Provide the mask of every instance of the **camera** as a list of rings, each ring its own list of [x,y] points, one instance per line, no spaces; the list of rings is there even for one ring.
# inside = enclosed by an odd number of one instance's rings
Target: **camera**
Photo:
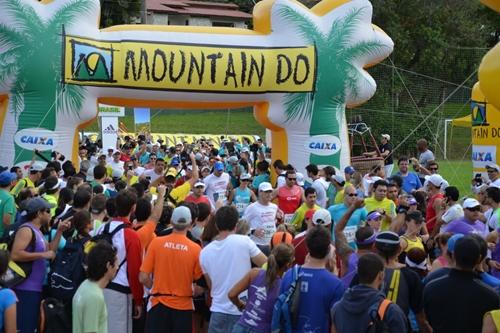
[[[482,177],[480,173],[476,173],[474,179],[474,180],[477,186],[478,185],[482,185],[483,182]]]
[[[55,159],[58,153],[59,152],[54,151],[51,153],[51,157],[54,159]],[[65,156],[61,154],[60,153],[59,160],[59,161],[63,161],[65,160]]]

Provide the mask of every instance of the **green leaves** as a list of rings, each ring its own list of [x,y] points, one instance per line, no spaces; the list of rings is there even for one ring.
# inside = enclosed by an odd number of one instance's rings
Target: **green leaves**
[[[63,113],[67,114],[70,113],[74,113],[75,116],[79,116],[78,112],[82,109],[83,103],[86,93],[86,88],[82,86],[78,86],[69,84],[58,83],[56,106],[57,113]]]
[[[285,99],[285,110],[287,117],[287,122],[294,120],[301,121],[310,121],[312,116],[313,99],[314,97],[313,93],[296,93],[292,94],[288,94],[284,97]]]

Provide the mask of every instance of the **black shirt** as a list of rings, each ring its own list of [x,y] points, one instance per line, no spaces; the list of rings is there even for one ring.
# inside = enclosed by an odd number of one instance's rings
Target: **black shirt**
[[[455,269],[451,269],[448,275],[433,280],[425,286],[423,300],[425,313],[434,333],[454,332],[480,333],[482,329],[482,323],[483,317],[486,312],[500,308],[500,297],[494,290],[479,280],[473,272],[467,272]]]
[[[385,157],[384,163],[385,165],[389,165],[393,164],[393,157],[392,152],[393,148],[391,144],[390,143],[386,143],[379,146],[379,151],[382,153],[388,151],[389,151],[389,155]]]

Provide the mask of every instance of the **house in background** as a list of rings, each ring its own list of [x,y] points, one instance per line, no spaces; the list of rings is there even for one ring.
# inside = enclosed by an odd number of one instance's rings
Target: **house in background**
[[[145,23],[157,25],[178,25],[201,26],[216,26],[229,27],[246,28],[253,15],[240,11],[236,4],[228,3],[206,2],[186,0],[145,0],[146,12]]]

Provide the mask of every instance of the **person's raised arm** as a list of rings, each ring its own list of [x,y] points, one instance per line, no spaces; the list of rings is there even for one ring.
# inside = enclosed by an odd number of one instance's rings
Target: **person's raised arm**
[[[189,178],[189,182],[192,188],[199,178],[199,171],[198,166],[196,162],[195,154],[192,151],[189,156],[191,161],[192,169],[192,175],[190,179]]]
[[[164,205],[164,201],[166,192],[166,186],[160,184],[157,188],[157,198],[151,214],[151,220],[158,222],[162,214]]]

